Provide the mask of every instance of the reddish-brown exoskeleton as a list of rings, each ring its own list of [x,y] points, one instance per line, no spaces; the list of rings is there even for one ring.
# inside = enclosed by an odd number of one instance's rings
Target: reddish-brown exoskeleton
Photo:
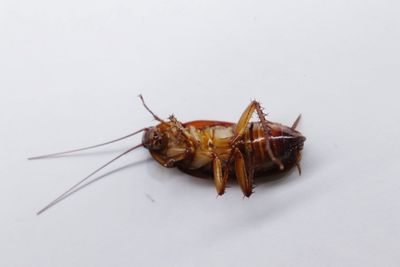
[[[234,174],[245,196],[248,197],[253,193],[254,177],[287,170],[296,165],[300,171],[301,152],[305,138],[301,133],[295,130],[300,118],[296,120],[291,128],[278,123],[267,121],[258,102],[253,100],[243,113],[237,123],[217,121],[196,121],[181,123],[172,115],[167,122],[153,114],[154,118],[161,123],[156,126],[145,129],[142,142],[143,146],[148,149],[152,157],[164,167],[177,167],[184,172],[196,176],[205,176],[209,175],[213,177],[218,195],[224,194],[228,177]],[[249,122],[254,112],[259,116],[259,122]]]
[[[224,194],[229,177],[235,176],[245,197],[249,197],[253,193],[254,183],[254,177],[267,175],[288,170],[296,166],[301,173],[300,164],[301,152],[305,138],[296,128],[300,119],[300,115],[291,127],[268,121],[265,116],[258,101],[252,101],[243,113],[237,123],[218,121],[209,121],[203,120],[180,123],[174,116],[170,116],[168,120],[163,120],[151,111],[140,96],[144,106],[160,124],[153,127],[148,127],[118,139],[97,145],[69,151],[32,158],[36,159],[89,149],[108,144],[127,138],[143,131],[142,143],[126,151],[117,157],[105,164],[65,192],[39,212],[43,212],[64,198],[77,188],[83,182],[114,161],[135,149],[142,146],[148,149],[152,157],[163,166],[168,168],[177,167],[182,171],[194,176],[207,177],[213,177],[218,196]],[[250,121],[255,112],[260,120],[256,122]]]

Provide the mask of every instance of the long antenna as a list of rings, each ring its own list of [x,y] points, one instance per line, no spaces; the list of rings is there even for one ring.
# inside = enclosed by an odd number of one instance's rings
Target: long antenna
[[[103,165],[94,171],[74,185],[51,202],[39,211],[38,210],[37,215],[39,215],[56,204],[60,201],[67,195],[76,188],[91,177],[109,165],[113,162],[132,151],[137,148],[138,148],[144,145],[142,143],[131,148],[114,158]]]
[[[124,139],[128,138],[137,134],[147,129],[148,128],[144,128],[135,132],[119,138],[114,140],[109,141],[104,143],[99,144],[81,148],[71,150],[60,152],[54,153],[38,156],[28,158],[28,160],[34,160],[48,158],[58,156],[75,152],[87,150],[95,148],[106,145],[117,142]]]
[[[160,122],[165,123],[165,121],[163,120],[152,111],[146,104],[142,95],[140,93],[139,98],[141,99],[142,103],[146,110],[147,110],[151,113],[154,118],[155,119]]]

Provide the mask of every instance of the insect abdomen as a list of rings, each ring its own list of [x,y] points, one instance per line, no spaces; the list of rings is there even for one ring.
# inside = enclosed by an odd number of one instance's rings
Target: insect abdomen
[[[255,168],[256,172],[264,172],[278,169],[270,157],[267,150],[265,134],[261,123],[250,123],[245,135],[244,140],[243,152],[248,162],[252,162]],[[271,123],[267,125],[271,129],[269,134],[271,149],[276,158],[280,159],[283,162],[285,169],[292,167],[295,162],[297,152],[291,144],[292,144],[295,138],[296,132],[287,127],[280,124]]]

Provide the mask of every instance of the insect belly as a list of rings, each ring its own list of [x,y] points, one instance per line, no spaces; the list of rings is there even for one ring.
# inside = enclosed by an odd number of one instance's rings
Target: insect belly
[[[214,157],[219,157],[223,161],[227,161],[230,153],[230,141],[233,136],[233,127],[217,126],[207,127],[203,129],[199,129],[191,128],[190,132],[194,138],[197,142],[197,146],[193,156],[193,158],[188,167],[191,169],[198,169],[206,166],[211,164]]]
[[[260,176],[279,171],[278,166],[273,162],[268,154],[266,146],[267,145],[263,128],[260,123],[252,123],[246,132],[244,144],[242,150],[248,161],[252,161],[255,171],[255,176]],[[286,152],[285,143],[286,137],[285,128],[278,124],[270,124],[271,132],[271,149],[274,155],[280,160],[281,160],[286,170],[290,169],[295,163],[295,154]]]

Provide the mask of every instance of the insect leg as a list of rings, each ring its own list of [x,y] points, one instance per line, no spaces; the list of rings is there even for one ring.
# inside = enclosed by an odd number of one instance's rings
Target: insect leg
[[[232,146],[235,146],[236,142],[237,142],[242,138],[245,131],[253,113],[256,111],[262,125],[264,131],[264,135],[266,140],[266,150],[269,156],[274,163],[278,165],[281,170],[283,170],[284,166],[280,160],[275,157],[272,151],[270,142],[269,129],[267,121],[264,114],[261,109],[260,103],[256,101],[252,101],[243,113],[240,118],[236,126],[235,131],[235,135],[232,140]]]
[[[243,135],[244,134],[248,124],[250,122],[252,115],[254,112],[255,111],[257,102],[253,100],[242,114],[235,128],[235,134],[233,139],[232,140],[232,144],[235,144]]]
[[[171,115],[169,118],[170,120],[174,125],[186,138],[189,145],[195,144],[199,142],[195,140],[188,130],[183,126],[181,122],[178,121],[174,115]]]
[[[215,185],[218,195],[223,195],[225,192],[226,185],[227,181],[227,177],[223,176],[222,171],[222,167],[221,160],[216,156],[214,156],[213,163],[213,172]]]
[[[159,154],[159,153],[153,151],[149,151],[151,155],[158,163],[167,168],[172,168],[176,166],[176,163],[189,157],[191,153],[190,149],[175,149],[174,154],[167,157]]]
[[[284,165],[283,164],[280,160],[275,157],[272,151],[270,142],[269,129],[264,113],[262,112],[260,104],[258,102],[254,101],[255,103],[255,108],[257,112],[258,116],[260,120],[264,131],[264,135],[266,140],[266,149],[272,161],[279,166],[280,170],[282,170],[284,169]]]
[[[245,161],[243,156],[241,152],[238,148],[236,148],[234,153],[235,161],[235,171],[238,182],[241,188],[243,193],[246,197],[250,197],[250,196],[253,192],[253,178],[254,172],[247,173]]]
[[[244,134],[248,124],[255,109],[255,102],[257,101],[252,101],[246,109],[242,114],[235,128],[235,133],[231,142],[232,149],[228,158],[228,161],[225,168],[224,172],[224,176],[228,177],[230,165],[233,159],[235,150],[234,149],[236,145],[237,142],[242,138]]]

